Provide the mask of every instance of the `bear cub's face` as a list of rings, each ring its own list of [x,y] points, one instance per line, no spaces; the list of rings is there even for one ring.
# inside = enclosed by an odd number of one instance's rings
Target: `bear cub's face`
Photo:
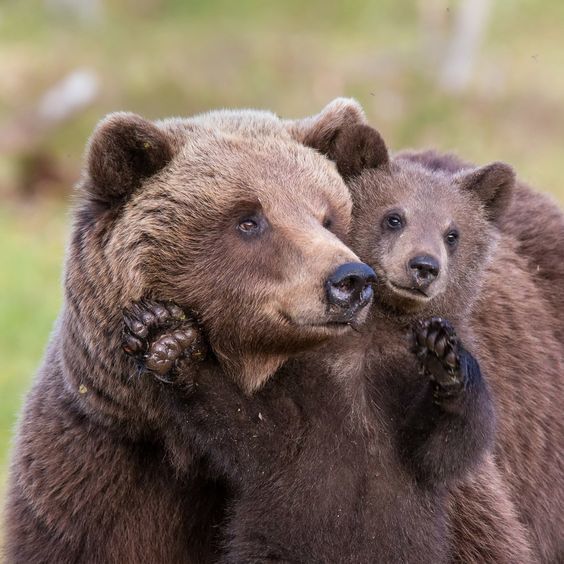
[[[189,120],[172,120],[155,124],[130,114],[117,114],[105,119],[94,134],[89,147],[87,173],[83,182],[90,208],[96,209],[96,227],[104,226],[104,253],[116,271],[116,283],[123,283],[122,306],[146,296],[171,301],[198,314],[215,355],[248,391],[257,387],[291,353],[302,350],[348,330],[351,325],[362,321],[372,294],[373,273],[342,241],[348,230],[352,205],[349,192],[333,164],[312,150],[282,134],[238,134]],[[223,122],[230,117],[223,112]]]
[[[498,237],[496,224],[509,203],[514,185],[514,172],[508,165],[497,163],[455,174],[433,171],[420,164],[398,158],[390,160],[382,140],[375,130],[362,126],[354,133],[364,138],[362,148],[374,156],[366,160],[373,164],[349,181],[354,203],[352,234],[350,242],[361,258],[373,267],[379,277],[374,296],[381,304],[397,313],[418,316],[425,314],[455,315],[473,303]]]

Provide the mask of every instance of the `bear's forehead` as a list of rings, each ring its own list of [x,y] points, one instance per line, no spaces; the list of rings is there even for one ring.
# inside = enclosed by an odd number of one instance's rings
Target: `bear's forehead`
[[[477,217],[482,215],[482,208],[480,203],[468,192],[462,189],[452,175],[427,171],[408,171],[404,178],[403,194],[412,214],[418,214],[423,218],[427,216],[437,222],[446,222],[450,220],[456,220],[464,223],[468,220],[474,221]]]
[[[269,111],[265,111],[249,109],[231,110],[226,109],[222,110],[217,110],[198,115],[189,119],[189,121],[202,127],[246,137],[256,138],[258,136],[275,136],[288,139],[290,138],[289,134],[278,116]]]
[[[201,114],[188,118],[170,118],[156,122],[159,127],[167,132],[172,142],[178,147],[182,146],[186,141],[193,137],[204,138],[226,135],[234,135],[247,138],[268,137],[275,137],[281,139],[290,139],[290,136],[282,121],[273,112],[247,109],[235,110],[222,109]]]
[[[438,174],[416,167],[405,166],[395,167],[385,172],[376,172],[365,177],[363,184],[360,188],[371,200],[371,206],[364,206],[374,209],[378,209],[382,212],[395,208],[406,214],[407,218],[415,222],[433,224],[445,226],[451,221],[463,222],[474,221],[482,214],[481,205],[468,193],[461,190],[452,176],[444,174]]]
[[[219,136],[217,133],[209,138],[189,139],[170,164],[169,176],[191,181],[194,186],[201,183],[203,188],[211,184],[220,184],[224,190],[244,190],[259,194],[265,198],[275,198],[284,194],[295,196],[313,197],[317,194],[339,197],[348,196],[348,190],[336,170],[334,164],[314,151],[295,142],[274,138],[248,138],[224,134]]]
[[[313,181],[331,185],[342,189],[344,184],[333,163],[314,150],[293,139],[282,121],[271,112],[252,110],[219,110],[186,119],[171,119],[159,123],[160,127],[165,130],[175,146],[176,162],[188,166],[200,166],[206,174],[221,174],[222,171],[229,176],[252,176],[289,179],[297,175],[310,177]]]
[[[208,133],[198,129],[199,136],[191,129],[186,133],[184,142],[168,166],[154,179],[148,180],[142,198],[161,199],[173,199],[182,205],[203,210],[220,209],[224,211],[239,204],[249,204],[258,203],[270,213],[299,214],[303,212],[323,213],[330,208],[338,213],[350,214],[351,204],[350,193],[336,169],[335,165],[317,152],[292,140],[267,136],[247,137],[215,130]]]

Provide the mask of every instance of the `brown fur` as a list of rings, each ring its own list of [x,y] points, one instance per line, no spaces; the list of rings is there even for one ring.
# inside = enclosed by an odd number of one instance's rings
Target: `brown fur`
[[[202,372],[189,387],[186,402],[192,425],[196,425],[199,437],[193,438],[207,447],[212,465],[235,489],[227,531],[226,562],[285,560],[299,562],[447,562],[451,550],[447,516],[447,490],[463,482],[470,468],[478,467],[489,442],[492,420],[487,393],[477,373],[458,409],[438,407],[430,398],[430,381],[418,371],[416,359],[409,351],[409,330],[417,318],[438,315],[451,317],[465,332],[469,310],[480,292],[480,281],[498,237],[494,224],[506,205],[514,174],[504,165],[489,166],[454,179],[434,176],[417,167],[400,167],[390,163],[380,136],[371,134],[362,147],[378,144],[373,158],[359,161],[378,166],[350,182],[355,204],[355,219],[351,239],[382,275],[376,298],[381,307],[375,307],[361,335],[341,339],[339,343],[287,364],[264,388],[248,400]],[[443,221],[453,209],[464,237],[446,275],[440,293],[424,306],[398,301],[385,289],[386,275],[382,260],[387,253],[391,259],[404,260],[381,236],[381,222],[373,218],[390,200],[409,205],[412,220],[428,199],[439,204],[435,218],[442,230],[428,233],[442,245]],[[360,127],[355,134],[336,134],[332,139],[350,139],[369,130]],[[422,241],[423,223],[413,222],[418,236],[407,241]]]
[[[281,122],[271,114],[258,112],[217,113],[191,119],[151,123],[131,114],[115,114],[100,123],[90,142],[65,272],[65,302],[42,367],[26,402],[13,455],[6,519],[7,554],[8,562],[208,562],[217,549],[214,539],[228,493],[223,483],[212,478],[205,458],[196,452],[183,431],[184,407],[170,387],[140,373],[134,362],[121,350],[122,308],[143,296],[157,295],[197,310],[207,331],[206,335],[219,362],[214,373],[228,373],[246,393],[258,388],[289,355],[351,330],[348,326],[328,324],[335,316],[325,302],[325,280],[341,264],[357,258],[339,239],[348,229],[351,205],[349,193],[332,163],[290,138]],[[266,227],[262,239],[243,239],[237,224],[254,213]],[[332,232],[322,225],[330,217]],[[181,477],[172,466],[186,470]]]
[[[474,348],[492,384],[501,420],[497,452],[496,481],[505,485],[492,495],[483,495],[493,487],[478,472],[462,490],[453,490],[453,506],[459,509],[451,517],[460,555],[477,554],[478,561],[497,555],[512,555],[513,561],[559,561],[562,557],[562,513],[563,456],[559,439],[564,433],[558,417],[558,398],[562,397],[562,296],[558,290],[564,281],[564,215],[546,198],[518,182],[513,200],[502,199],[502,208],[507,208],[498,221],[504,235],[487,271],[482,287],[474,277],[470,287],[478,299],[466,328],[476,335]],[[401,153],[394,159],[400,169],[406,167],[412,174],[435,175],[435,180],[447,183],[464,173],[471,173],[474,167],[452,155],[442,155],[429,151]],[[437,213],[442,195],[429,194],[416,202],[414,209],[420,210],[421,230],[412,235],[412,242],[424,239],[427,233],[425,226]],[[364,229],[374,223],[373,200],[362,192],[354,208],[367,219],[354,222],[361,245],[367,245]],[[374,143],[360,142],[355,146],[376,156],[382,154],[381,140],[375,134],[363,135]],[[381,263],[370,258],[370,248],[353,246],[362,257],[377,268]],[[346,161],[352,157],[349,150],[333,155],[341,171],[345,166],[338,159]],[[477,510],[481,502],[491,504],[482,509],[482,513],[500,516],[485,523]],[[462,285],[457,303],[472,303]],[[353,162],[370,162],[371,156],[354,155]],[[401,197],[384,187],[392,201],[401,201]],[[460,532],[471,530],[482,534],[467,538]],[[514,332],[517,345],[514,349],[508,347]],[[382,191],[381,178],[374,178],[376,186]],[[407,305],[406,300],[398,300],[402,308]],[[423,165],[419,171],[410,162]],[[473,264],[469,272],[476,272]]]
[[[496,481],[504,483],[503,491],[508,493],[541,561],[556,562],[564,557],[564,452],[562,448],[563,426],[558,416],[560,401],[564,393],[563,338],[564,301],[559,290],[564,283],[564,216],[555,203],[518,181],[510,207],[500,223],[504,236],[503,243],[491,264],[489,276],[474,314],[473,327],[478,327],[479,357],[488,372],[498,402],[501,421],[499,440],[498,467],[501,474]],[[456,174],[473,166],[454,156],[428,151],[399,153],[398,159],[421,163],[425,168],[449,174]],[[486,497],[484,502],[493,514],[497,503]],[[510,332],[517,346],[513,349],[507,348]],[[495,536],[503,540],[504,535],[501,529]],[[503,520],[496,520],[492,526],[503,524]]]
[[[557,203],[547,195],[537,192],[522,181],[517,181],[513,197],[507,213],[503,215],[501,229],[515,240],[518,254],[528,260],[528,272],[556,312],[564,312],[564,298],[559,289],[564,279],[564,214]],[[473,168],[473,165],[454,154],[436,152],[432,150],[420,151],[407,151],[397,153],[397,158],[415,161],[432,170],[454,173]],[[557,339],[564,342],[564,316],[555,314],[554,319]]]
[[[129,380],[111,371],[100,389],[93,386],[91,377],[83,388],[56,375],[61,364],[55,340],[43,371],[43,384],[38,383],[28,402],[20,437],[11,496],[11,528],[30,542],[18,545],[20,561],[32,561],[40,549],[60,562],[73,561],[89,551],[102,561],[118,556],[121,561],[184,561],[190,553],[194,562],[208,559],[215,549],[214,526],[223,518],[223,504],[234,492],[240,500],[241,483],[256,484],[237,509],[229,530],[234,554],[246,554],[245,534],[281,535],[285,545],[273,544],[263,560],[296,545],[303,549],[318,541],[317,550],[308,555],[335,562],[354,554],[359,562],[372,561],[378,554],[389,560],[438,562],[446,559],[448,528],[458,543],[459,556],[503,554],[504,547],[492,542],[488,523],[484,523],[483,500],[496,499],[487,515],[499,515],[496,538],[508,542],[508,554],[530,562],[526,539],[521,537],[510,499],[501,488],[492,488],[488,472],[476,488],[477,473],[451,497],[459,518],[451,527],[444,511],[446,496],[420,492],[407,461],[398,460],[396,448],[397,422],[385,415],[397,412],[397,403],[383,401],[381,394],[390,395],[405,378],[416,373],[416,366],[406,362],[405,319],[392,331],[386,310],[376,314],[373,330],[355,339],[345,338],[339,347],[324,350],[289,365],[250,400],[228,379],[217,379],[217,370],[204,367],[196,380],[196,395],[189,381],[183,383],[185,398],[144,379]],[[265,477],[259,473],[262,459],[283,469],[290,460],[298,465],[297,481],[287,483],[288,475],[276,473],[262,496],[256,498]],[[514,315],[501,325],[500,351],[495,347],[488,364],[498,371],[494,355],[513,355]],[[112,334],[112,323],[99,316],[87,329],[91,348],[107,343],[105,332]],[[173,475],[161,461],[172,454],[163,447],[173,443],[177,469],[188,463],[190,480]],[[79,336],[90,317],[82,310],[68,326],[71,334]],[[72,478],[91,474],[97,503]],[[175,431],[184,413],[190,413],[196,423],[195,431]],[[532,404],[542,406],[543,380],[531,398],[528,378],[525,391]],[[93,295],[103,304],[113,279],[110,275]],[[538,300],[525,275],[522,287],[534,310]],[[153,414],[150,426],[125,417],[136,412]],[[72,351],[83,361],[75,365],[80,371],[92,350],[80,346]],[[484,324],[498,331],[499,319],[490,315],[487,301]],[[48,440],[52,451],[67,456],[36,457]],[[180,146],[184,132],[172,128],[171,147]],[[208,401],[218,392],[227,387],[227,403]],[[202,487],[216,503],[200,507]],[[297,508],[316,507],[316,511],[301,521]],[[280,505],[280,499],[295,493],[298,505]],[[138,535],[148,518],[154,528],[141,540]],[[510,443],[505,472],[510,471],[515,450]],[[46,405],[63,414],[59,428]],[[481,529],[481,539],[467,539],[465,531]],[[500,261],[500,270],[513,266],[514,256],[510,251],[508,262]],[[65,511],[58,515],[51,507],[61,507],[61,500],[69,500]],[[171,253],[177,273],[187,267]],[[302,437],[304,417],[314,432]],[[86,272],[84,279],[103,270],[97,260],[95,269]],[[81,248],[83,234],[78,234],[71,248]],[[387,371],[386,366],[405,366],[406,372]],[[499,317],[505,317],[505,302],[499,299]],[[56,516],[47,527],[41,524],[47,514]],[[348,121],[352,112],[342,111],[338,120]],[[251,127],[243,118],[232,129]],[[211,460],[199,457],[213,445]],[[245,425],[221,425],[242,418]],[[519,373],[524,362],[520,358],[513,365]],[[258,458],[255,450],[262,444],[267,446]],[[96,458],[80,456],[84,452],[97,452]],[[414,170],[415,178],[425,178],[425,172]],[[105,229],[100,229],[99,239],[109,238]],[[166,297],[179,300],[175,288]],[[109,460],[102,473],[98,460]],[[92,210],[88,206],[82,218],[87,221]],[[247,473],[232,479],[236,468]],[[156,273],[161,263],[148,261]],[[507,387],[515,386],[516,376],[508,379]],[[101,212],[108,204],[97,197]],[[119,349],[114,332],[110,345]],[[553,355],[549,333],[547,355]],[[167,426],[165,444],[160,431]],[[548,442],[537,449],[537,454],[549,446]],[[445,300],[445,311],[455,312]],[[113,422],[120,421],[117,437]],[[68,514],[82,517],[69,522]],[[83,406],[97,402],[89,412]],[[123,442],[123,430],[132,440]],[[61,474],[64,480],[47,481]],[[199,431],[212,429],[211,437]],[[127,444],[124,457],[117,454]],[[473,296],[473,287],[462,297]],[[121,391],[131,385],[134,393]],[[225,458],[225,444],[232,448]],[[521,411],[530,418],[527,405]],[[226,487],[224,477],[234,480]],[[10,545],[14,555],[18,543]],[[519,387],[520,400],[526,395]],[[60,488],[67,481],[70,489]]]
[[[445,521],[447,486],[463,479],[469,467],[477,465],[491,437],[491,415],[489,397],[475,366],[469,369],[466,390],[445,403],[436,401],[429,377],[419,372],[416,357],[410,353],[405,327],[375,312],[365,332],[316,353],[310,353],[288,364],[250,398],[204,363],[198,372],[177,374],[175,390],[185,405],[184,427],[190,442],[208,454],[211,470],[223,477],[233,487],[226,538],[225,562],[291,561],[296,562],[446,562],[450,551]],[[389,329],[391,350],[381,351],[382,331]],[[473,362],[466,354],[463,362]]]
[[[455,548],[452,561],[461,564],[474,564],[493,563],[497,564],[532,563],[538,560],[531,548],[527,529],[522,525],[506,485],[503,480],[494,459],[490,455],[476,471],[455,489],[455,495],[449,496],[449,523],[452,543]]]
[[[434,177],[417,168],[405,169],[393,166],[380,146],[379,157],[365,162],[380,163],[382,170],[366,172],[354,185],[357,227],[352,238],[376,266],[373,238],[375,207],[387,203],[386,197],[410,204],[414,215],[414,189],[421,187],[424,193],[415,195],[415,203],[424,202],[424,195],[440,201],[439,215],[454,207],[465,237],[448,275],[448,283],[427,307],[404,308],[405,299],[395,304],[380,291],[381,308],[375,308],[363,332],[290,364],[249,400],[203,370],[186,391],[187,426],[195,425],[197,432],[193,440],[208,449],[211,465],[233,486],[236,493],[227,530],[227,562],[278,560],[320,562],[326,561],[347,562],[446,562],[450,551],[447,515],[447,489],[464,480],[469,468],[478,466],[488,444],[491,425],[488,397],[477,374],[459,408],[438,408],[430,398],[430,381],[418,371],[416,359],[409,351],[408,331],[415,320],[426,315],[449,315],[465,329],[467,312],[479,292],[480,276],[494,247],[497,237],[493,222],[501,212],[513,177],[510,169],[498,165],[452,179]],[[470,279],[462,276],[469,261],[476,263]],[[381,244],[376,257],[382,258]]]
[[[475,333],[474,346],[482,358],[495,391],[497,406],[501,416],[496,466],[489,462],[482,475],[479,470],[467,483],[452,491],[452,528],[459,558],[473,558],[477,561],[559,561],[561,557],[562,491],[558,486],[562,483],[562,456],[558,440],[563,434],[555,403],[562,395],[562,360],[560,342],[554,338],[561,316],[555,292],[531,275],[529,262],[542,253],[541,238],[537,237],[531,242],[526,235],[532,231],[531,227],[513,225],[511,230],[521,234],[518,241],[504,234],[496,251],[490,255],[491,263],[473,264],[471,259],[460,270],[471,274],[470,279],[455,285],[456,299],[439,298],[439,309],[461,319],[461,325],[470,337]],[[434,185],[436,189],[415,204],[424,218],[436,217],[436,201],[444,202],[448,218],[456,214],[466,234],[469,226],[481,231],[470,211],[480,209],[466,204],[458,208],[439,186],[452,183],[453,179],[440,173],[429,175],[429,168],[398,164],[394,174],[404,186],[412,182],[415,187]],[[376,266],[380,265],[366,239],[366,226],[374,226],[374,198],[369,196],[356,207],[367,219],[358,223],[357,240],[362,241],[359,254]],[[361,406],[364,395],[348,378],[347,388],[353,400],[353,412],[364,413]],[[343,362],[331,361],[337,370],[365,366],[348,351]],[[500,198],[498,209],[489,207],[487,196],[483,205],[487,215],[503,211],[509,204],[508,198]],[[501,226],[505,226],[521,203],[514,203],[498,221]],[[512,174],[502,167],[495,167],[503,173],[497,187],[512,181]],[[383,191],[394,201],[403,201],[396,192],[397,182]],[[384,355],[392,349],[389,338],[377,346]],[[557,245],[552,245],[552,256],[560,256]],[[381,178],[371,178],[377,187],[382,188]],[[414,241],[426,233],[425,229],[415,234]],[[519,185],[516,197],[521,198],[524,189]],[[547,217],[558,218],[558,212],[553,210]],[[469,176],[483,176],[485,168]],[[484,270],[484,277],[477,276],[477,267]],[[401,299],[395,306],[405,307],[406,301]],[[459,173],[455,181],[462,177],[459,168],[449,171]],[[533,335],[528,328],[532,326],[538,328]],[[324,115],[324,136],[328,126]],[[547,228],[557,229],[557,221]],[[465,320],[464,311],[473,316]],[[376,147],[376,154],[381,154],[381,147]],[[547,308],[546,296],[552,300]],[[542,223],[543,215],[536,217]]]

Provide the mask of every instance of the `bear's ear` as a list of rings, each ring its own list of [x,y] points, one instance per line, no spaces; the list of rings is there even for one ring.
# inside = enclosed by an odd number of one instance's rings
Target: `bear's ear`
[[[346,179],[359,174],[366,168],[374,168],[388,162],[389,158],[387,149],[381,137],[377,131],[367,125],[365,115],[359,103],[352,99],[338,98],[329,103],[318,115],[293,122],[290,132],[296,139],[306,145],[315,149],[335,162],[341,175]]]
[[[489,220],[496,223],[501,217],[510,204],[516,180],[515,173],[512,167],[502,162],[495,162],[469,172],[461,173],[458,179],[459,184],[462,189],[468,190],[477,195],[483,203]]]
[[[121,112],[109,115],[100,122],[92,135],[88,145],[86,161],[87,179],[84,185],[87,192],[96,200],[111,205],[121,202],[137,189],[143,180],[158,172],[172,159],[173,151],[167,135],[154,124],[134,114]]]
[[[378,131],[368,125],[360,124],[341,128],[336,134],[327,152],[327,157],[336,163],[338,171],[345,180],[358,175],[364,170],[377,168],[389,164],[389,154],[385,143]]]
[[[349,98],[337,98],[324,107],[319,114],[303,119],[291,122],[291,133],[297,140],[326,154],[330,145],[336,134],[341,128],[361,124],[366,124],[366,119],[362,107],[356,100]]]

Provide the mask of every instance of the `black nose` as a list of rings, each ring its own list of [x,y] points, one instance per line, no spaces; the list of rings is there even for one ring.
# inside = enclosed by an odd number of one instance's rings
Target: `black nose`
[[[346,263],[337,268],[327,280],[326,285],[327,296],[330,303],[349,310],[353,309],[355,310],[369,303],[373,293],[371,284],[376,281],[376,274],[370,267],[362,263]]]
[[[411,259],[408,264],[414,283],[420,288],[426,288],[436,279],[440,271],[440,266],[437,259],[428,255],[418,256]]]

